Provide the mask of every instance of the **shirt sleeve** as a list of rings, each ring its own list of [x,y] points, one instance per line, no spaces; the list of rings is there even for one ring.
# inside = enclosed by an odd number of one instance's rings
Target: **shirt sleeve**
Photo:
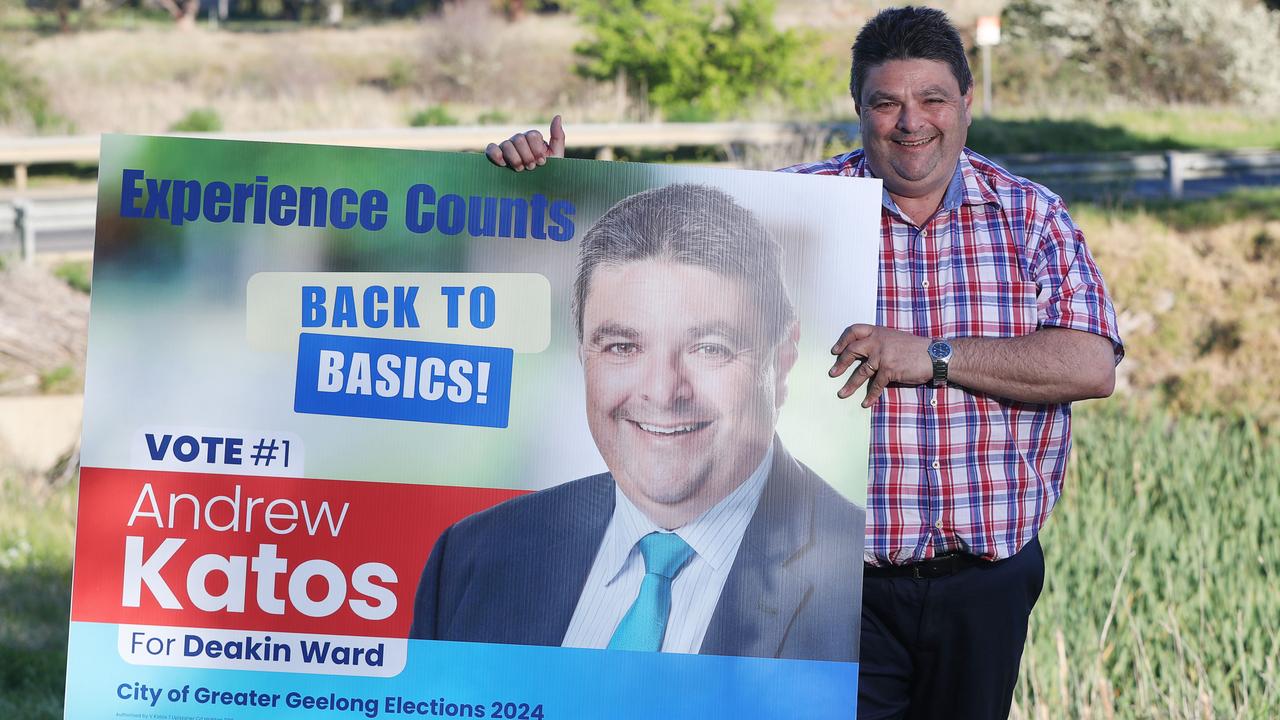
[[[1116,364],[1123,358],[1125,350],[1119,334],[1115,311],[1101,275],[1087,247],[1082,231],[1073,223],[1060,199],[1051,202],[1033,257],[1032,273],[1038,285],[1037,303],[1039,326],[1044,327],[1058,327],[1085,331],[1108,338],[1112,343]]]

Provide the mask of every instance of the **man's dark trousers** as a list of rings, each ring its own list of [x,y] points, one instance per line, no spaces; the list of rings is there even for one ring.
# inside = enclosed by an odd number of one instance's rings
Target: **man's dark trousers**
[[[1044,559],[1038,540],[1034,539],[1011,558],[994,563],[963,556],[921,567],[921,573],[907,568],[877,569],[868,566],[864,577],[858,715],[859,720],[917,719],[980,720],[1007,718],[1027,633],[1028,617],[1043,587]]]

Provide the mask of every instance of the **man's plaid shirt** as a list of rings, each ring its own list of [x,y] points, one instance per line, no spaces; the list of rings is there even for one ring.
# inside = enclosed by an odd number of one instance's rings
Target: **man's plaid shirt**
[[[904,219],[886,192],[882,202],[877,321],[879,325],[931,338],[1016,337],[1043,327],[1072,328],[1110,338],[1118,363],[1123,354],[1113,307],[1081,232],[1069,217],[1062,200],[1042,186],[1010,174],[987,159],[965,149],[939,211],[920,229]],[[867,516],[867,561],[877,564],[900,564],[926,560],[944,552],[963,551],[994,560],[1011,556],[1036,535],[1060,496],[1070,444],[1070,404],[1042,405],[1015,402],[953,386],[936,389],[926,386],[887,388],[873,409]],[[872,178],[862,150],[858,150],[824,161],[785,168],[787,172]]]

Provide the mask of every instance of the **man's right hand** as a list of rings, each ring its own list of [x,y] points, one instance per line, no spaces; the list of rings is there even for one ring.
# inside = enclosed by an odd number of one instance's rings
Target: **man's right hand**
[[[489,143],[484,154],[496,165],[511,168],[517,171],[535,168],[544,164],[548,157],[564,158],[565,138],[561,116],[557,115],[551,120],[549,144],[536,129],[517,134],[499,144]]]

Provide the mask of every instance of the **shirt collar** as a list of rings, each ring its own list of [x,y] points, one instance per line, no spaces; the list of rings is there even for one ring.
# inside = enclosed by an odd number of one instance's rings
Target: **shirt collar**
[[[609,572],[606,584],[612,584],[619,576],[640,539],[651,532],[675,532],[706,562],[717,570],[731,561],[740,542],[725,542],[723,529],[732,528],[740,540],[757,506],[772,466],[774,451],[771,443],[761,462],[753,473],[725,498],[685,525],[672,531],[665,530],[654,523],[629,499],[615,483],[615,510],[601,547],[599,560]]]
[[[964,205],[1000,204],[999,196],[990,185],[975,169],[969,157],[969,152],[966,148],[962,152],[943,198],[941,209],[949,211],[957,209]],[[860,177],[876,177],[869,165],[863,151],[856,161],[847,165],[848,175]],[[899,210],[886,189],[882,189],[882,204],[884,208],[900,214]]]

